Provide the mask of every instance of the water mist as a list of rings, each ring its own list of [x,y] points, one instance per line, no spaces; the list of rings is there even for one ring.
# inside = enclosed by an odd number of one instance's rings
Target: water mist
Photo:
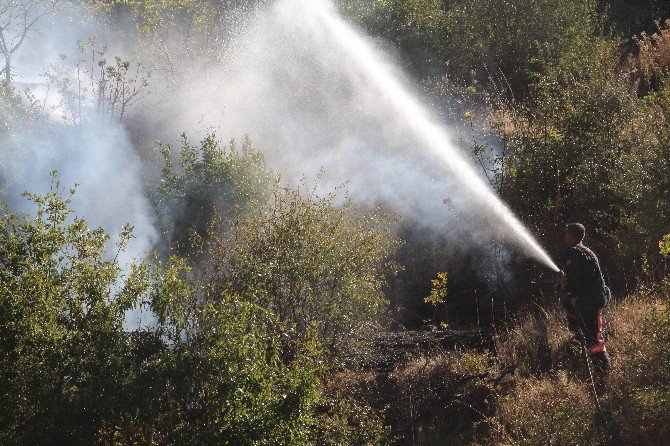
[[[377,85],[398,113],[406,119],[409,126],[418,139],[424,142],[426,148],[438,154],[443,160],[450,173],[466,186],[473,195],[473,199],[481,202],[493,217],[509,228],[513,236],[527,253],[557,272],[560,270],[522,224],[476,173],[452,144],[445,130],[431,120],[419,104],[385,68],[383,62],[361,38],[324,4],[317,2],[318,6],[315,12],[323,23],[332,34],[336,42],[351,53],[364,71]]]
[[[318,185],[325,191],[346,181],[351,197],[361,205],[384,205],[463,246],[489,247],[493,243],[517,248],[555,271],[557,267],[520,222],[495,194],[455,146],[449,133],[411,91],[412,83],[393,62],[393,55],[346,23],[328,1],[281,0],[260,8],[229,46],[222,65],[202,76],[196,76],[184,95],[175,98],[172,115],[180,117],[170,124],[175,131],[202,129],[203,122],[225,136],[248,133],[257,147],[265,153],[270,167],[279,170],[286,182],[296,186],[302,178],[320,178]],[[161,111],[167,106],[161,96]],[[163,119],[159,128],[166,131]]]

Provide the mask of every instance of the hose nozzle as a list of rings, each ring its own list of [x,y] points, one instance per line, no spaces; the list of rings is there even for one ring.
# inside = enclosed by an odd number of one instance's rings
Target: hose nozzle
[[[563,270],[559,270],[555,275],[555,285],[557,288],[564,289],[565,287],[566,279],[566,275],[564,271]]]

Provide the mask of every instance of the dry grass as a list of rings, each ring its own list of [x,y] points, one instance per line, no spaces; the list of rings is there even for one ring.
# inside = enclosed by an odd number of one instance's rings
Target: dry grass
[[[640,86],[643,91],[657,90],[661,85],[662,81],[670,68],[670,19],[665,22],[658,25],[658,31],[651,35],[643,32],[636,40],[638,49],[637,54],[629,56],[626,61],[624,69],[627,70],[632,78],[640,81]]]
[[[607,344],[608,349],[617,362],[625,362],[641,354],[641,352],[649,348],[653,340],[643,336],[641,331],[653,310],[660,311],[663,305],[662,300],[652,297],[643,298],[632,296],[627,299],[613,303],[607,310],[606,314]]]
[[[497,403],[498,407],[497,414],[488,421],[492,428],[486,443],[493,445],[592,445],[606,444],[607,435],[594,423],[594,409],[587,385],[571,380],[564,371],[555,376],[540,378],[520,378],[513,392],[501,398]]]
[[[395,425],[404,433],[404,444],[410,445],[427,444],[466,444],[474,438],[478,422],[490,415],[488,402],[500,372],[496,364],[488,354],[471,351],[443,351],[435,355],[427,355],[411,361],[397,368],[390,376],[396,390],[397,399],[393,406]]]
[[[397,445],[579,445],[608,444],[610,432],[599,419],[589,385],[588,374],[582,350],[566,327],[562,310],[556,308],[523,316],[514,327],[501,334],[496,343],[496,352],[462,351],[436,351],[401,364],[391,373],[345,371],[331,378],[328,391],[340,398],[363,400],[377,411],[391,428]],[[657,446],[670,444],[670,358],[667,345],[670,341],[670,317],[667,298],[630,297],[612,304],[605,311],[608,346],[614,365],[606,393],[600,396],[606,419],[617,427],[626,443]],[[516,373],[510,373],[510,365],[516,365]]]
[[[597,416],[594,400],[589,392],[587,371],[580,348],[572,342],[572,335],[566,330],[561,310],[556,310],[541,314],[529,315],[497,343],[499,356],[503,361],[518,362],[520,371],[515,387],[496,401],[496,415],[487,421],[491,429],[490,444],[511,444],[530,445],[553,444],[604,444],[609,438]],[[670,340],[670,323],[664,321],[668,316],[667,298],[645,296],[628,298],[612,304],[606,309],[605,316],[608,349],[615,367],[608,380],[607,392],[600,398],[606,417],[620,432],[626,444],[663,445],[670,444],[670,358],[666,345]]]
[[[489,354],[471,351],[451,351],[437,350],[398,365],[390,374],[365,371],[348,371],[339,373],[330,378],[327,388],[329,393],[340,398],[352,398],[363,400],[384,415],[385,422],[391,426],[395,444],[404,445],[435,444],[468,444],[474,437],[477,423],[491,415],[487,411],[489,398],[499,376],[499,369]]]
[[[544,310],[524,316],[514,327],[501,335],[496,344],[498,357],[504,364],[516,364],[520,375],[525,376],[537,376],[560,370],[571,370],[578,368],[579,360],[578,350],[579,346],[574,344],[572,334],[567,330],[562,312],[557,309]]]
[[[379,373],[372,371],[363,371],[349,370],[333,374],[326,382],[325,391],[327,404],[319,409],[319,418],[315,437],[313,441],[321,446],[369,446],[386,444],[390,442],[389,430],[383,417],[383,411],[379,409],[383,406],[383,393],[378,386],[379,380]]]
[[[636,444],[658,446],[670,444],[670,354],[668,349],[670,341],[670,310],[668,298],[632,298],[618,304],[613,309],[611,319],[612,333],[610,347],[615,367],[609,381],[610,392],[605,395],[604,404],[621,430],[623,437],[628,444]]]

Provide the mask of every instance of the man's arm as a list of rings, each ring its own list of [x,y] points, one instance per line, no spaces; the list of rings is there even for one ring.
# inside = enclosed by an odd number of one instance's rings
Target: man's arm
[[[581,274],[580,265],[580,252],[575,248],[570,248],[566,257],[566,263],[564,271],[565,273],[565,291],[574,294],[576,294],[579,290],[580,272]]]

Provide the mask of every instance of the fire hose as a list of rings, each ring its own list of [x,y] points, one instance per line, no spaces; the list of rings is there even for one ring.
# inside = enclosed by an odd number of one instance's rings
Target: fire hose
[[[597,412],[597,421],[603,424],[610,436],[610,440],[609,444],[612,446],[624,446],[625,443],[622,441],[618,425],[613,422],[610,417],[608,417],[602,407],[594,377],[593,364],[588,353],[588,348],[586,344],[586,335],[584,332],[585,323],[582,317],[581,312],[577,311],[577,314],[580,320],[580,325],[581,335],[578,340],[584,354],[584,358],[588,372],[589,382],[592,394],[595,404]]]

